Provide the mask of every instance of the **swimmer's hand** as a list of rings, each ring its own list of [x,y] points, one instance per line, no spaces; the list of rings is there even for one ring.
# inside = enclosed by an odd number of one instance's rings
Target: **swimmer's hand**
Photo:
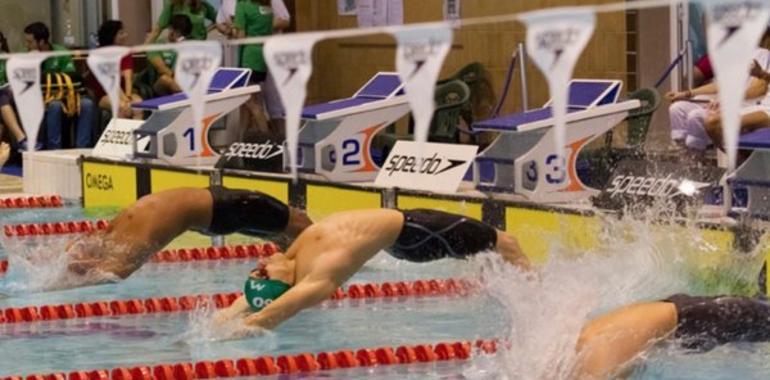
[[[270,333],[269,330],[256,326],[251,326],[246,324],[244,319],[237,319],[222,323],[218,323],[214,322],[212,325],[211,336],[215,341],[220,341],[239,340],[254,337],[262,336]]]

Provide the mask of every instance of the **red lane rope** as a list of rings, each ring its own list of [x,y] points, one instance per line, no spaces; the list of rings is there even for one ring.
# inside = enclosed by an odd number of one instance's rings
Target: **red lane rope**
[[[52,195],[50,196],[40,196],[18,197],[4,198],[0,199],[0,209],[38,208],[57,208],[63,206],[62,198],[57,195]]]
[[[192,295],[176,297],[156,297],[152,298],[89,302],[69,304],[30,306],[0,309],[0,324],[4,323],[8,324],[30,322],[89,318],[93,317],[153,314],[188,311],[210,302],[218,308],[228,307],[240,296],[239,292],[208,295]],[[474,287],[470,281],[462,279],[435,279],[406,282],[396,282],[352,284],[345,289],[339,288],[330,298],[331,300],[392,298],[401,297],[459,295],[467,295]]]
[[[190,262],[192,261],[215,260],[222,260],[267,257],[281,250],[275,243],[265,243],[263,244],[238,245],[215,247],[187,248],[163,250],[155,254],[150,261],[157,263]],[[0,275],[4,274],[8,269],[9,264],[7,260],[0,260]]]
[[[32,236],[57,235],[77,233],[84,233],[91,232],[95,230],[105,230],[109,225],[109,221],[105,220],[99,220],[95,221],[87,220],[81,220],[79,221],[55,222],[39,223],[17,224],[9,224],[4,226],[4,234],[6,238]]]
[[[58,379],[81,380],[102,380],[106,379],[123,380],[179,380],[221,378],[244,376],[272,376],[282,374],[300,374],[349,368],[400,365],[446,361],[465,361],[475,355],[484,354],[494,354],[498,349],[499,340],[495,339],[488,340],[445,342],[430,344],[405,345],[394,347],[362,348],[355,350],[330,351],[315,353],[301,353],[293,355],[263,356],[248,358],[164,364],[129,367],[75,371],[69,373],[33,374],[25,377],[17,376],[4,377],[4,380],[41,380]]]

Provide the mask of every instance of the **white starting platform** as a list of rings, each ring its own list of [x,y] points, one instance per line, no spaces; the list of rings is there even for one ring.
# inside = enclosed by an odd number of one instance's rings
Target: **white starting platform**
[[[770,171],[767,170],[770,166],[770,128],[764,128],[741,136],[739,142],[739,149],[752,151],[748,159],[729,176],[727,182],[731,187],[746,187],[748,194],[748,198],[745,211],[750,217],[770,218]]]
[[[248,86],[251,70],[236,68],[221,68],[215,73],[205,98],[205,112],[200,135],[195,135],[190,101],[185,94],[180,93],[143,101],[132,105],[136,109],[151,111],[152,115],[140,126],[133,131],[133,158],[159,160],[167,164],[180,165],[214,165],[220,156],[211,146],[209,138],[209,130],[215,122],[240,106],[248,100],[251,95],[261,90],[258,85]]]
[[[409,111],[409,106],[403,91],[403,86],[397,73],[381,72],[376,74],[351,97],[305,107],[302,113],[303,123],[299,133],[298,169],[302,172],[319,174],[332,181],[351,182],[373,181],[381,168],[374,163],[371,154],[371,146],[374,136],[384,128],[406,115]]]
[[[474,160],[473,180],[479,190],[485,191],[514,192],[537,202],[567,202],[598,194],[599,190],[585,186],[577,175],[577,158],[582,148],[620,123],[627,117],[630,111],[642,106],[639,100],[618,101],[622,86],[622,81],[608,80],[577,79],[570,81],[566,134],[565,159],[558,159],[554,138],[555,121],[549,102],[541,108],[474,123],[472,127],[474,132],[499,132],[497,139]]]

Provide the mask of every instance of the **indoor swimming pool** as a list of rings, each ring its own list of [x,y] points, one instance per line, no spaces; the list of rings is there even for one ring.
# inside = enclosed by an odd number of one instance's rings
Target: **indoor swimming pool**
[[[491,253],[466,261],[444,260],[426,264],[401,263],[382,252],[344,286],[348,293],[354,284],[406,284],[413,287],[415,281],[436,279],[446,287],[446,279],[471,281],[473,289],[442,294],[406,295],[391,297],[366,296],[331,300],[304,312],[264,336],[221,341],[211,329],[213,311],[204,305],[189,311],[151,312],[148,300],[240,292],[245,274],[255,265],[255,258],[185,260],[149,263],[122,283],[43,292],[27,288],[24,284],[36,282],[30,276],[42,276],[46,270],[14,270],[14,250],[33,255],[62,250],[71,234],[3,238],[3,256],[11,260],[10,268],[0,281],[1,291],[10,295],[0,302],[7,320],[7,310],[35,306],[41,314],[45,305],[71,305],[78,315],[76,305],[103,302],[109,307],[116,300],[140,300],[145,312],[132,315],[131,304],[122,315],[93,315],[69,319],[8,322],[0,324],[1,376],[65,373],[118,368],[154,367],[164,364],[213,362],[236,359],[339,351],[381,348],[457,342],[472,342],[470,359],[338,369],[310,374],[282,374],[280,378],[314,378],[436,379],[567,378],[565,370],[574,356],[574,341],[583,323],[593,315],[629,302],[662,298],[679,291],[704,291],[681,262],[694,253],[708,256],[713,249],[695,237],[686,241],[664,233],[646,231],[635,222],[609,230],[607,236],[632,226],[638,233],[608,244],[586,256],[554,244],[551,260],[542,264],[536,275],[524,274],[500,264]],[[728,345],[705,353],[690,353],[670,345],[656,349],[634,373],[633,379],[757,379],[770,377],[770,367],[764,359],[770,348],[767,344]],[[10,225],[109,218],[115,211],[91,212],[73,206],[55,209],[10,211],[3,214],[3,223]],[[173,243],[172,248],[210,246],[209,238],[187,233]],[[499,340],[495,354],[473,347],[475,341]],[[228,238],[229,247],[251,243],[246,237]]]

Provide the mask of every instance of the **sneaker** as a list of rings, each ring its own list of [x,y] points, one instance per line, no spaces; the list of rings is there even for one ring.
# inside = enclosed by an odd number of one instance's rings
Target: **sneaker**
[[[25,138],[18,142],[18,150],[24,152],[28,151],[28,140]],[[39,142],[38,141],[35,145],[35,151],[38,151],[43,150],[43,144]]]

